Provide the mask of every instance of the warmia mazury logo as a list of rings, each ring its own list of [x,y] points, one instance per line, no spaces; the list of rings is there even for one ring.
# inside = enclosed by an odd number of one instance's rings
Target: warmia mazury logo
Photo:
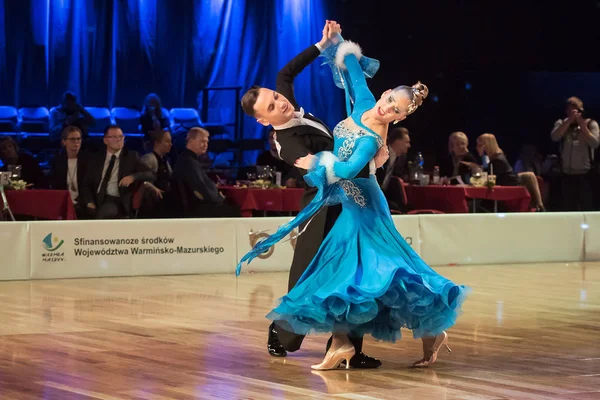
[[[52,233],[49,233],[43,240],[43,246],[45,250],[52,252],[57,250],[63,245],[64,241],[55,236],[53,238]]]

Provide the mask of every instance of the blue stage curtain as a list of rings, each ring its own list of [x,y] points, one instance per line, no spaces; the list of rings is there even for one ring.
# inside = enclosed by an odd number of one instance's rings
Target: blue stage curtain
[[[141,108],[145,95],[155,91],[162,99],[165,107],[198,107],[198,94],[204,86],[242,86],[242,93],[254,83],[274,88],[277,71],[304,48],[319,41],[324,20],[331,17],[326,0],[4,0],[0,0],[0,105],[40,105],[50,107],[59,104],[63,91],[70,90],[76,93],[83,105],[108,107],[121,106]],[[343,117],[343,93],[333,85],[330,71],[318,61],[298,77],[296,88],[297,98],[302,106],[332,126]],[[233,108],[232,95],[210,94],[210,114],[231,120],[240,101]],[[245,118],[243,136],[247,138],[264,137],[265,129],[250,118]]]

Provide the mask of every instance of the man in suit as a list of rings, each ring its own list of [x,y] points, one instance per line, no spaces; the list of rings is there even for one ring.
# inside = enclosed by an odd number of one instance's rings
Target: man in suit
[[[56,155],[52,161],[50,173],[50,181],[52,189],[61,190],[69,190],[76,212],[78,219],[85,219],[85,207],[79,200],[81,191],[84,185],[84,180],[88,162],[88,158],[80,153],[82,142],[82,133],[79,127],[75,126],[68,126],[63,129],[61,135],[62,139],[63,151]]]
[[[240,208],[232,204],[228,204],[216,185],[207,175],[200,161],[199,157],[205,154],[208,148],[209,138],[209,132],[202,128],[194,127],[188,131],[186,139],[186,147],[179,156],[173,174],[173,178],[177,185],[182,185],[185,189],[187,202],[189,205],[189,216],[205,218],[232,217],[241,217]]]
[[[303,110],[298,104],[295,98],[293,85],[295,77],[316,59],[323,50],[332,44],[331,39],[341,32],[340,26],[334,21],[327,21],[323,33],[323,38],[319,43],[310,46],[288,63],[278,74],[276,82],[276,91],[266,88],[255,86],[246,92],[241,101],[244,112],[265,126],[271,125],[275,132],[274,141],[279,157],[292,167],[298,158],[324,151],[333,151],[333,135],[327,126],[317,118]],[[288,290],[293,288],[316,254],[323,240],[335,222],[341,210],[341,206],[331,206],[318,211],[308,225],[300,225],[300,230],[307,228],[297,241],[289,277]],[[300,348],[304,336],[294,334],[285,328],[286,322],[275,322],[269,327],[268,350],[272,356],[285,357],[288,351],[294,352]],[[382,364],[379,360],[369,357],[362,353],[362,337],[350,337],[355,347],[355,355],[350,362],[350,366],[358,368],[376,368]],[[314,198],[317,190],[306,185],[301,204],[302,209]],[[368,177],[368,166],[358,175]],[[306,174],[307,170],[299,170],[302,175]]]
[[[148,191],[144,193],[144,199],[142,207],[142,214],[150,217],[157,218],[167,217],[171,214],[172,209],[170,201],[172,200],[171,185],[173,170],[169,161],[168,155],[172,147],[172,138],[169,131],[161,130],[158,130],[149,132],[153,148],[152,151],[142,156],[141,161],[157,176],[154,184],[146,184]]]
[[[84,186],[81,193],[82,203],[86,205],[88,214],[93,215],[96,219],[125,218],[130,217],[135,182],[154,181],[155,177],[146,165],[141,162],[137,152],[124,149],[124,135],[119,125],[109,125],[104,132],[104,142],[106,150],[100,152],[90,161],[86,175]]]
[[[382,168],[378,168],[376,174],[377,180],[388,202],[389,207],[394,210],[399,210],[403,211],[404,193],[399,181],[392,177],[399,177],[406,181],[408,177],[407,164],[407,153],[411,146],[409,131],[403,127],[395,127],[388,132],[387,143],[389,154],[389,158],[385,163]]]

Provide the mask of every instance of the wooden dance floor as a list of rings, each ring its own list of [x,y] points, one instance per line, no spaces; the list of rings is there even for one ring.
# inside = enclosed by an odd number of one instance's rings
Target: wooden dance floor
[[[327,335],[308,337],[302,349],[284,359],[271,358],[266,351],[268,321],[263,317],[287,287],[287,273],[244,275],[237,279],[232,275],[174,276],[7,282],[0,282],[0,399],[12,399],[358,399],[545,399],[600,399],[600,263],[557,265],[519,265],[436,268],[441,274],[474,288],[457,325],[448,332],[452,354],[441,352],[438,362],[427,370],[411,369],[410,364],[421,357],[420,345],[407,330],[402,340],[395,344],[365,340],[365,353],[380,358],[384,364],[379,370],[340,370],[315,373],[309,367],[322,358]]]

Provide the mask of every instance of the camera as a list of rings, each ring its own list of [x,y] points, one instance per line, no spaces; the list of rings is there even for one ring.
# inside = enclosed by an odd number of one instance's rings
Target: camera
[[[8,186],[10,183],[12,175],[12,172],[0,172],[0,186]]]

